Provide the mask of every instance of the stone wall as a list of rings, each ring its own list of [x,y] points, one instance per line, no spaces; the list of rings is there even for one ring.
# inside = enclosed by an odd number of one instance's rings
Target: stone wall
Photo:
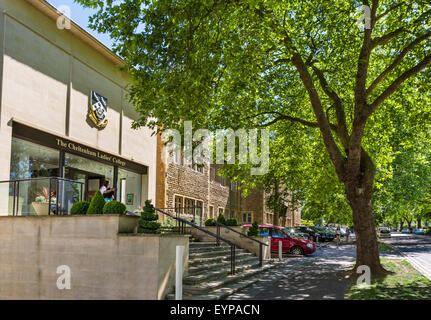
[[[184,258],[185,273],[188,266],[188,236],[172,235],[173,236],[118,234],[119,217],[114,215],[105,216],[56,216],[0,217],[0,299],[163,299],[168,292],[173,290],[175,278],[175,255],[176,245],[185,245]],[[57,274],[57,267],[63,265],[70,267],[71,273],[71,290],[57,288],[57,279],[62,274]]]

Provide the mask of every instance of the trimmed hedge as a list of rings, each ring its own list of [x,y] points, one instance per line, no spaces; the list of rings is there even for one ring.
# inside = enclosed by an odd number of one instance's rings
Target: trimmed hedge
[[[218,224],[219,223],[224,224],[226,223],[226,220],[223,214],[221,213],[220,213],[217,219]]]
[[[70,212],[71,215],[85,215],[90,205],[90,202],[86,201],[77,201],[79,202],[75,202],[72,206]]]
[[[247,235],[253,237],[258,236],[259,234],[259,227],[257,221],[256,221],[251,225],[253,226],[249,228],[248,233]]]
[[[228,220],[227,218],[225,225],[228,226],[238,226],[238,223],[236,218],[229,218]]]
[[[215,220],[212,218],[210,218],[205,221],[205,226],[215,226]]]
[[[105,204],[105,201],[100,191],[98,190],[93,197],[88,208],[87,213],[88,214],[102,214],[103,212],[103,208]]]
[[[158,220],[158,216],[155,212],[154,206],[151,204],[151,200],[147,200],[144,207],[138,222],[138,233],[155,234],[159,234],[160,232],[161,223],[156,222],[154,221]]]
[[[103,208],[103,214],[125,214],[127,209],[125,205],[123,203],[113,200],[115,201],[106,202]]]

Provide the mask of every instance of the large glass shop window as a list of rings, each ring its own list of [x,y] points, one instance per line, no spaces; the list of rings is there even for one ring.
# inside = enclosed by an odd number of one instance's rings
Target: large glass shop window
[[[118,169],[117,199],[126,205],[128,211],[133,211],[137,209],[141,206],[142,178],[141,174],[126,170],[122,169]]]
[[[79,195],[78,186],[71,184],[65,185],[64,181],[50,180],[48,177],[58,176],[59,170],[59,151],[20,139],[13,137],[11,151],[10,180],[20,180],[15,184],[10,183],[8,193],[0,189],[0,194],[8,196],[8,214],[26,215],[68,214],[71,205],[79,199]],[[58,194],[60,190],[62,191],[59,198]],[[51,205],[48,203],[51,198]]]
[[[58,176],[59,162],[59,151],[20,139],[13,137],[12,140],[11,159],[10,178],[11,180],[43,177]]]

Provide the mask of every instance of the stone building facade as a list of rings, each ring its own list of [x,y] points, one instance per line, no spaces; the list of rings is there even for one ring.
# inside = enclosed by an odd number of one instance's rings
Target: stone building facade
[[[221,213],[227,218],[236,218],[239,224],[247,224],[256,221],[260,224],[271,224],[283,226],[293,226],[300,225],[301,218],[299,209],[293,210],[288,208],[284,213],[275,213],[266,205],[267,195],[261,186],[251,191],[247,197],[243,196],[236,183],[219,175],[220,165],[213,164],[200,167],[195,164],[188,165],[183,163],[182,155],[167,154],[160,137],[158,141],[158,151],[157,174],[158,178],[156,191],[157,199],[156,203],[157,207],[189,217],[193,215],[196,223],[203,225],[206,219],[211,218],[216,219]]]

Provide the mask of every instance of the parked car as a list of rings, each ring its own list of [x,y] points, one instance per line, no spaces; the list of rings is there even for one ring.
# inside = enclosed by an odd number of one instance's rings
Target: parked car
[[[313,228],[315,229],[319,232],[320,236],[319,237],[319,241],[325,242],[329,242],[334,240],[335,236],[335,234],[329,229],[325,227],[317,226]]]
[[[413,232],[409,229],[404,229],[400,232],[407,234],[409,234]]]
[[[304,226],[295,227],[295,229],[301,233],[304,233],[308,235],[308,239],[314,241],[312,242],[316,242],[317,237],[319,237],[319,240],[322,241],[322,236],[320,232],[310,227]]]
[[[425,233],[425,229],[416,229],[414,232],[414,234],[420,235],[424,235]]]
[[[294,238],[302,239],[311,240],[309,235],[306,233],[301,232],[297,229],[294,227],[285,227],[284,230],[285,233],[291,237]]]
[[[282,241],[282,253],[288,253],[300,255],[306,255],[314,253],[316,249],[315,243],[310,240],[292,237],[285,232],[283,227],[270,225],[259,225],[259,234],[262,236],[266,236],[271,237],[271,252],[278,253],[279,247],[279,242]],[[251,223],[247,225],[241,226],[245,228],[251,227]]]
[[[391,232],[389,228],[385,227],[379,227],[377,231],[377,236],[380,238],[387,238],[391,237]]]

